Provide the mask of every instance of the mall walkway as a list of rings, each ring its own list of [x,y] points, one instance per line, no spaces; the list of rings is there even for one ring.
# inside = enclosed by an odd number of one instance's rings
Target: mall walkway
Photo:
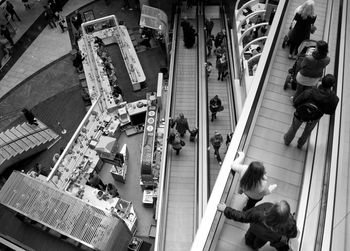
[[[24,80],[42,68],[65,55],[72,50],[68,32],[62,33],[60,29],[52,29],[47,25],[37,38],[33,42],[7,73],[0,82],[0,99],[12,89],[18,85]],[[32,10],[25,11],[23,5],[20,0],[12,1],[16,10],[22,21],[20,22],[15,21],[14,24],[17,29],[17,33],[13,40],[17,42],[20,36],[24,34],[26,30],[30,27],[43,11],[43,6],[45,1],[40,2],[34,1]],[[63,7],[62,15],[66,16],[77,9],[95,0],[69,0]]]

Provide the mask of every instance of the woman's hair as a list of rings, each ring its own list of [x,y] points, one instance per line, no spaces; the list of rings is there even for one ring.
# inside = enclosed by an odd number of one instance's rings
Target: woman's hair
[[[322,40],[318,41],[317,40],[316,49],[313,53],[313,57],[317,59],[321,59],[326,57],[328,53],[328,46],[327,42],[326,42]]]
[[[285,232],[286,227],[290,213],[290,207],[287,201],[282,200],[282,201],[275,203],[270,209],[266,211],[265,216],[265,221],[266,225],[270,227],[273,230],[277,232]]]
[[[249,190],[253,189],[259,185],[260,185],[263,178],[265,174],[265,168],[262,163],[257,161],[254,161],[250,163],[246,171],[242,177],[240,181],[240,187],[245,190]]]
[[[314,15],[314,6],[315,2],[312,0],[307,0],[306,2],[301,5],[297,8],[297,13],[299,13],[303,19],[305,19],[310,16],[311,17],[315,16]]]

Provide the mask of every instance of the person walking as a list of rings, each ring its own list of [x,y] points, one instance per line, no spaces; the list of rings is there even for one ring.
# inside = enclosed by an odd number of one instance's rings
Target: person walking
[[[245,156],[244,152],[238,152],[238,158],[232,163],[231,168],[234,171],[239,174],[240,178],[239,194],[244,193],[248,198],[247,203],[243,209],[244,212],[255,206],[256,203],[262,200],[264,196],[269,194],[278,186],[275,184],[269,186],[267,182],[266,171],[264,166],[261,162],[255,161],[252,162],[248,165],[243,165],[242,163]]]
[[[286,134],[284,136],[284,143],[288,146],[294,138],[301,124],[305,122],[306,124],[303,132],[297,143],[297,146],[300,150],[309,137],[313,129],[324,114],[334,114],[338,103],[339,99],[332,89],[336,82],[335,77],[331,74],[327,74],[322,80],[321,85],[317,88],[311,88],[306,90],[296,98],[294,102],[294,106],[296,110],[293,117],[292,123]]]
[[[212,114],[211,117],[211,122],[215,121],[213,120],[218,118],[216,116],[217,112],[223,111],[222,110],[222,103],[218,96],[219,95],[215,95],[210,101],[209,108]]]
[[[17,14],[15,10],[13,4],[8,1],[6,1],[6,7],[5,7],[7,12],[10,14],[12,21],[15,21],[14,18],[15,15],[17,19],[19,21],[21,21],[21,20]]]
[[[328,44],[324,41],[321,40],[316,42],[316,48],[311,55],[305,56],[301,63],[300,69],[296,76],[297,88],[295,93],[293,99],[294,100],[305,90],[312,87],[315,87],[322,76],[325,68],[330,62],[330,58],[327,56],[328,52]]]
[[[297,237],[298,231],[296,222],[293,216],[290,212],[290,205],[284,200],[273,204],[269,202],[263,203],[249,210],[244,212],[228,207],[223,203],[219,203],[217,207],[218,211],[223,212],[226,218],[243,223],[250,223],[250,226],[245,235],[245,241],[246,245],[255,250],[256,250],[264,246],[267,242],[278,251],[282,251],[289,250],[289,245],[288,243],[289,239]]]
[[[13,45],[14,47],[14,42],[11,36],[11,34],[7,27],[4,25],[0,25],[0,34],[8,40],[12,47]]]
[[[174,140],[172,142],[172,148],[176,151],[176,155],[179,155],[180,151],[181,150],[184,143],[180,138],[179,133],[176,133],[175,136]]]
[[[218,132],[216,130],[214,136],[210,138],[210,142],[212,145],[214,149],[214,155],[217,160],[219,163],[219,165],[223,164],[220,156],[219,150],[223,142],[223,138],[221,134]]]
[[[216,60],[218,60],[225,54],[225,50],[222,46],[218,46],[214,51],[214,53],[216,56]]]
[[[27,121],[30,125],[34,125],[38,126],[39,125],[33,113],[27,109],[25,107],[24,109],[23,107],[22,112]]]
[[[311,26],[312,27],[316,20],[316,16],[314,13],[314,4],[315,4],[313,0],[309,0],[297,8],[296,13],[293,19],[294,26],[289,33],[289,41],[290,49],[288,58],[295,59],[299,45],[301,44],[303,40],[310,38],[310,34],[312,30]]]
[[[227,62],[225,54],[223,54],[221,58],[218,59],[216,63],[216,67],[218,71],[218,80],[224,81],[224,79],[227,74],[228,66],[228,62]]]
[[[205,27],[207,35],[207,37],[211,37],[211,33],[214,26],[214,22],[209,18],[208,17],[205,21]]]
[[[188,129],[189,131],[189,127],[187,119],[185,118],[183,113],[179,113],[179,117],[177,119],[176,117],[175,124],[176,124],[175,128],[182,138],[185,134]]]

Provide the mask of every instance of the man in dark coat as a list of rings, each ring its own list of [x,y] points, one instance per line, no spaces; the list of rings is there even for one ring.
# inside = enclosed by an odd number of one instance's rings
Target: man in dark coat
[[[22,112],[25,117],[27,121],[30,125],[34,125],[38,126],[39,125],[33,113],[27,109],[25,107],[24,109],[23,107]]]
[[[216,116],[217,112],[219,112],[222,106],[221,100],[218,97],[218,95],[215,95],[210,101],[210,107],[209,107],[212,114],[211,119],[212,123],[217,117]]]
[[[295,100],[293,105],[297,109],[294,114],[292,124],[287,132],[284,136],[284,141],[285,145],[289,145],[294,138],[296,133],[303,122],[307,123],[301,136],[298,140],[297,146],[300,150],[309,137],[313,129],[317,124],[320,118],[325,114],[334,114],[338,103],[339,99],[336,94],[332,92],[332,88],[335,84],[336,81],[334,76],[328,73],[322,80],[321,85],[317,88],[311,88],[306,90],[299,95]],[[315,105],[318,109],[318,116],[312,120],[308,121],[303,121],[302,116],[297,111],[299,106],[306,103],[311,103]]]
[[[227,206],[223,203],[218,204],[218,211],[224,212],[224,215],[229,219],[244,223],[250,223],[250,226],[245,236],[245,240],[246,244],[253,249],[258,249],[264,246],[269,241],[270,245],[280,251],[289,250],[288,241],[291,238],[295,238],[298,232],[295,220],[294,219],[290,212],[290,205],[285,201],[283,200],[274,204],[267,202],[259,205],[246,211],[239,211]]]
[[[212,30],[214,26],[214,22],[209,18],[205,20],[205,28],[207,32],[207,37],[210,37],[211,35]]]
[[[185,137],[184,136],[187,130],[189,130],[189,127],[187,119],[185,118],[183,113],[180,113],[178,118],[175,120],[175,124],[176,124],[175,128],[179,133],[181,137]]]
[[[6,10],[11,16],[12,21],[14,21],[14,17],[15,15],[18,20],[18,21],[22,21],[21,20],[17,14],[15,10],[13,5],[8,1],[6,1]]]

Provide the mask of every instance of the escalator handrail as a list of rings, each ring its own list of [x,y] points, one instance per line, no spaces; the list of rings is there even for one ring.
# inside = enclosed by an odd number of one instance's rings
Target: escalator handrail
[[[156,236],[154,246],[155,246],[154,251],[160,251],[164,250],[165,233],[166,215],[166,211],[168,199],[168,181],[167,177],[169,174],[168,170],[166,167],[169,161],[168,156],[168,144],[167,140],[169,135],[169,131],[165,130],[163,137],[163,149],[161,159],[160,171],[159,184],[159,192],[157,204],[157,217]],[[171,54],[169,67],[169,71],[168,87],[166,107],[165,116],[165,128],[169,128],[169,122],[173,100],[172,99],[174,77],[176,66],[175,61],[177,53],[176,48],[177,44],[176,44],[178,33],[177,35],[179,23],[180,9],[177,5],[176,9],[176,13],[174,19],[174,23],[172,41]]]
[[[210,197],[206,210],[196,234],[191,250],[194,251],[205,250],[208,237],[212,228],[212,224],[217,213],[217,206],[221,198],[229,176],[231,172],[231,165],[238,150],[242,150],[245,146],[248,134],[255,118],[258,105],[265,83],[266,83],[267,73],[270,67],[269,63],[272,58],[274,50],[269,48],[274,48],[278,41],[278,36],[282,23],[283,19],[282,17],[286,10],[288,0],[281,0],[276,12],[275,17],[271,26],[270,31],[273,36],[269,36],[265,44],[265,50],[264,50],[260,60],[265,63],[260,64],[256,72],[255,79],[260,81],[256,84],[252,85],[251,90],[248,95],[246,100],[246,104],[243,109],[242,113],[238,122],[228,150]]]

